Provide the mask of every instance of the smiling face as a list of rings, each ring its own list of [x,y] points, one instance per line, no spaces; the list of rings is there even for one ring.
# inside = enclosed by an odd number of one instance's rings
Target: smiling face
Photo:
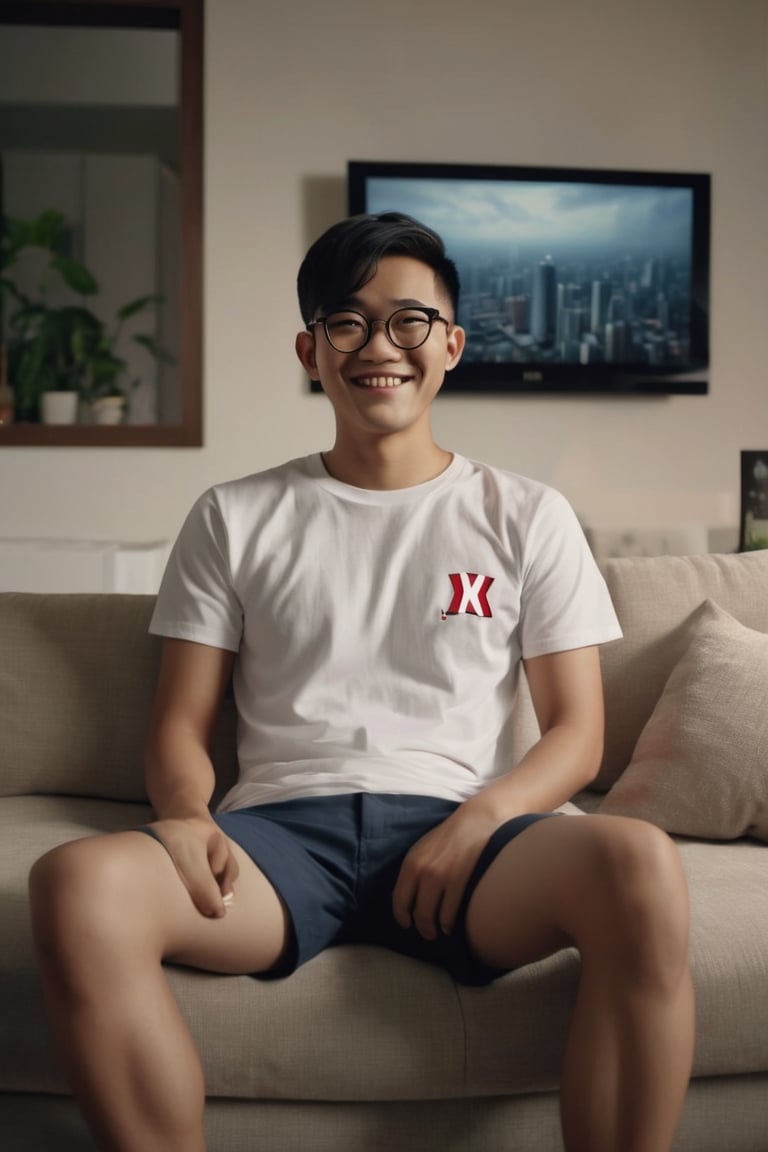
[[[347,442],[361,444],[369,437],[411,437],[415,446],[426,436],[430,441],[429,408],[441,386],[446,371],[456,366],[464,346],[464,331],[453,322],[450,300],[429,266],[409,256],[386,256],[380,260],[375,274],[356,294],[339,305],[360,312],[370,320],[386,320],[396,309],[408,306],[436,308],[450,323],[435,322],[425,343],[416,349],[402,350],[390,342],[383,323],[374,324],[368,344],[354,353],[341,353],[331,346],[321,324],[297,336],[296,349],[303,366],[312,379],[319,380],[335,411],[337,430],[337,447]]]

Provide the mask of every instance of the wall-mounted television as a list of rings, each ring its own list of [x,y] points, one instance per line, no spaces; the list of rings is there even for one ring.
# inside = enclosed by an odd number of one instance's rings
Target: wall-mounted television
[[[350,161],[348,165],[349,214],[395,210],[410,214],[439,232],[458,267],[463,290],[458,319],[468,335],[462,362],[446,377],[444,392],[599,394],[706,394],[709,353],[710,179],[709,174],[568,168],[396,162]]]

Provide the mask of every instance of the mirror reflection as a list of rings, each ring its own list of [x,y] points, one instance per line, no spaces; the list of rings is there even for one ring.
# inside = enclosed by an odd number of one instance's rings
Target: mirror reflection
[[[2,216],[2,287],[0,313],[6,393],[12,391],[11,417],[18,433],[72,420],[79,429],[110,424],[155,433],[148,439],[121,438],[120,443],[194,442],[162,435],[190,422],[189,376],[199,375],[182,353],[183,301],[190,291],[183,286],[184,207],[181,92],[183,5],[156,8],[155,19],[176,27],[77,27],[11,23],[0,27],[0,212]]]

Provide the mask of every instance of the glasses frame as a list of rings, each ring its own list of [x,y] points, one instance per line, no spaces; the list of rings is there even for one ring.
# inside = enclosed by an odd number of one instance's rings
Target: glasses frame
[[[416,305],[397,308],[387,319],[371,319],[355,309],[340,309],[326,316],[320,316],[307,324],[307,329],[312,332],[318,324],[322,327],[329,345],[340,354],[350,355],[360,351],[371,341],[374,324],[383,324],[389,342],[396,348],[403,351],[412,351],[423,346],[430,337],[435,321],[441,321],[449,328],[452,322],[440,314],[439,309],[427,306]],[[328,319],[339,313],[360,317],[366,327],[365,339],[355,349],[342,349],[337,347],[331,338],[328,328]],[[424,338],[416,344],[404,346],[393,338],[390,326],[393,319],[401,312],[423,312],[428,319],[428,328]]]

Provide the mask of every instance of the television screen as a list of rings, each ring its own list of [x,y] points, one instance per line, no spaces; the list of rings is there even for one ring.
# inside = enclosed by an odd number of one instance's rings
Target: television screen
[[[602,170],[351,161],[348,166],[349,213],[403,211],[439,231],[459,271],[462,291],[458,320],[468,335],[462,362],[447,376],[443,391],[562,393],[706,394],[708,388],[710,179],[708,175]]]

